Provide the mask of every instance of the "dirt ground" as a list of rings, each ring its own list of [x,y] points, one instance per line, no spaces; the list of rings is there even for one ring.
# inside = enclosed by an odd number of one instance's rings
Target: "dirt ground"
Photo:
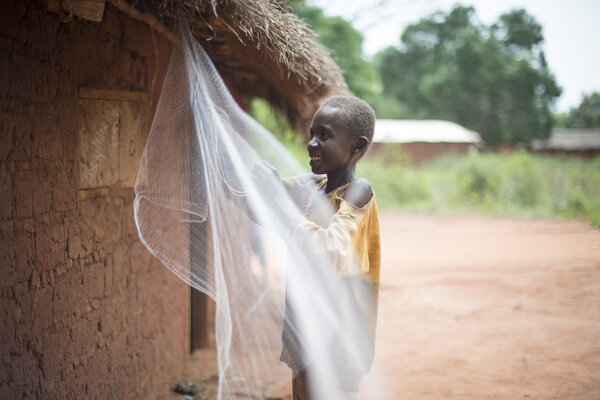
[[[418,399],[600,399],[600,231],[577,221],[515,220],[460,217],[418,216],[389,212],[381,214],[383,266],[375,363],[361,390],[363,400]],[[207,352],[195,354],[196,374],[201,369],[205,385],[216,380]]]

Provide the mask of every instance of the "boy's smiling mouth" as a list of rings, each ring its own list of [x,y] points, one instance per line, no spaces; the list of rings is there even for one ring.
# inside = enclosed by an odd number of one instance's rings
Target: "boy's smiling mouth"
[[[310,157],[311,161],[320,161],[321,159],[321,157],[316,156],[312,156]]]

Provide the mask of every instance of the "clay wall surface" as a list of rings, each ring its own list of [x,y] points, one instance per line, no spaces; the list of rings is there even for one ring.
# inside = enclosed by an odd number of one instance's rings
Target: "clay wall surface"
[[[471,146],[469,143],[439,143],[417,142],[411,143],[372,143],[367,154],[368,157],[373,157],[397,159],[399,158],[412,165],[418,165],[442,156],[449,155],[467,155]]]
[[[0,18],[0,398],[80,399],[84,398],[149,399],[166,392],[186,365],[189,351],[189,289],[147,251],[138,238],[133,218],[133,180],[139,156],[139,135],[149,126],[169,57],[157,59],[156,54],[168,54],[168,44],[142,24],[131,20],[108,5],[101,23],[77,19],[64,23],[43,8],[43,2],[5,1]],[[116,125],[101,125],[100,136],[90,137],[85,121],[105,121],[93,109],[110,102]],[[114,151],[111,145],[117,146],[118,156],[107,165],[106,151]],[[98,95],[89,90],[82,92],[81,88],[101,89]],[[92,147],[92,152],[81,148],[82,143]],[[137,128],[125,131],[127,124]]]

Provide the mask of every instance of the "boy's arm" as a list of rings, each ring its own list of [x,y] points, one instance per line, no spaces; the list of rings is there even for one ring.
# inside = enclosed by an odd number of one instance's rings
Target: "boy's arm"
[[[280,221],[289,226],[293,226],[297,220],[301,217],[300,213],[293,200],[293,196],[288,186],[280,177],[276,169],[265,160],[261,160],[254,165],[253,172],[253,183],[256,189],[260,191],[260,195],[270,206],[270,210],[278,215]],[[245,203],[244,208],[248,216],[257,224],[264,225],[254,209],[249,204]],[[254,204],[255,208],[258,205]]]
[[[332,218],[328,227],[324,228],[304,218],[297,224],[294,230],[294,235],[305,242],[305,247],[315,249],[322,248],[331,259],[337,275],[341,277],[348,277],[361,275],[369,271],[369,265],[363,265],[357,257],[357,250],[354,244],[354,236],[360,224],[371,208],[373,196],[373,191],[368,181],[362,179],[359,181],[354,181],[346,191],[340,203],[340,208]]]
[[[254,173],[260,186],[269,187],[267,196],[271,201],[272,211],[277,213],[281,222],[293,228],[294,236],[305,242],[302,248],[309,249],[323,249],[331,259],[338,276],[343,277],[357,276],[369,272],[369,265],[364,265],[357,259],[353,239],[360,223],[369,211],[373,197],[373,192],[370,183],[364,179],[358,179],[350,184],[340,202],[340,208],[332,218],[328,227],[324,228],[305,218],[290,201],[289,190],[279,177],[276,170],[266,162],[260,162],[255,168]],[[302,178],[314,180],[314,175],[310,174]],[[250,216],[257,223],[257,217]]]

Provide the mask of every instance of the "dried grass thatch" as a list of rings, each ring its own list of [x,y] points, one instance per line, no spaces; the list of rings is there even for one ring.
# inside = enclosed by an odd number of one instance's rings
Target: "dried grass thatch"
[[[236,98],[243,105],[251,97],[262,97],[287,114],[294,126],[301,129],[306,127],[321,100],[332,94],[349,94],[342,72],[332,59],[328,50],[317,41],[314,34],[305,23],[298,19],[285,4],[276,0],[109,0],[107,1],[133,17],[155,25],[169,35],[165,26],[172,26],[172,20],[182,12],[188,20],[194,34],[201,42]],[[154,18],[155,22],[148,22]]]

